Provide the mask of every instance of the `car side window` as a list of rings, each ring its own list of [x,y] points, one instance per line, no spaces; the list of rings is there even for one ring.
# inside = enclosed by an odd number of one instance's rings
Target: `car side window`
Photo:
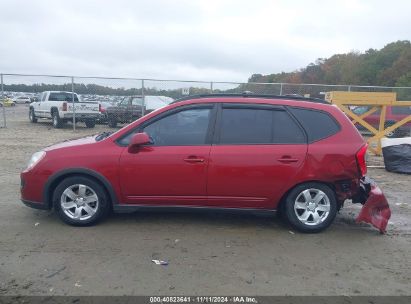
[[[72,93],[66,92],[51,92],[49,96],[49,101],[63,101],[70,102],[73,100],[73,96]],[[76,94],[74,94],[74,101],[77,102],[79,101],[78,98]]]
[[[308,136],[308,140],[310,143],[316,141],[326,138],[335,134],[340,131],[340,127],[336,120],[329,114],[323,111],[317,110],[290,107],[291,112],[297,119],[301,124],[305,130]]]
[[[206,144],[206,139],[209,125],[211,109],[209,108],[200,108],[198,109],[188,109],[177,112],[160,119],[144,127],[143,132],[146,132],[151,138],[155,146],[170,146],[193,145],[202,145]]]
[[[220,128],[220,136],[219,143],[222,144],[267,144],[271,143],[273,134],[272,127],[273,122],[272,111],[268,110],[252,109],[230,108],[224,109],[222,109]]]
[[[287,112],[283,110],[232,108],[223,108],[221,118],[219,144],[297,144],[306,142],[304,133],[298,125],[290,116]]]

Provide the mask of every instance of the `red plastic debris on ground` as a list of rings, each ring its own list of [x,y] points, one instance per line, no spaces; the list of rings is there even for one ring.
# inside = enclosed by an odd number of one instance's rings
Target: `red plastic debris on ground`
[[[356,223],[363,222],[370,223],[375,227],[380,230],[381,233],[385,233],[388,222],[391,216],[391,211],[388,204],[387,200],[381,189],[377,185],[373,184],[369,193],[369,197],[368,198],[356,219]]]

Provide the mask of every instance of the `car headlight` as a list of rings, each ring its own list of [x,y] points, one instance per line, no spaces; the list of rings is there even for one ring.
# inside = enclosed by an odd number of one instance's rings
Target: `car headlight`
[[[31,169],[42,159],[43,159],[46,154],[47,153],[43,151],[39,151],[39,152],[34,153],[28,163],[26,170],[30,170]]]

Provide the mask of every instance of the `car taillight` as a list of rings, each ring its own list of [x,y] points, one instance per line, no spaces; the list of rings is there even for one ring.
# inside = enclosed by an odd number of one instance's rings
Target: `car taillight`
[[[357,165],[358,165],[361,176],[365,176],[367,172],[366,159],[366,154],[368,146],[368,144],[363,145],[360,149],[356,154]]]
[[[62,111],[67,111],[67,104],[65,101],[62,106]]]

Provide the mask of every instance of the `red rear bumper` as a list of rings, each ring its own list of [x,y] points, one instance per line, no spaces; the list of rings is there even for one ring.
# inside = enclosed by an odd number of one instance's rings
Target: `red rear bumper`
[[[360,202],[364,205],[356,219],[356,223],[363,222],[370,223],[375,227],[380,230],[381,233],[385,233],[388,222],[391,216],[391,212],[386,198],[382,191],[371,178],[365,177],[361,182],[361,186],[365,200],[364,202]]]

